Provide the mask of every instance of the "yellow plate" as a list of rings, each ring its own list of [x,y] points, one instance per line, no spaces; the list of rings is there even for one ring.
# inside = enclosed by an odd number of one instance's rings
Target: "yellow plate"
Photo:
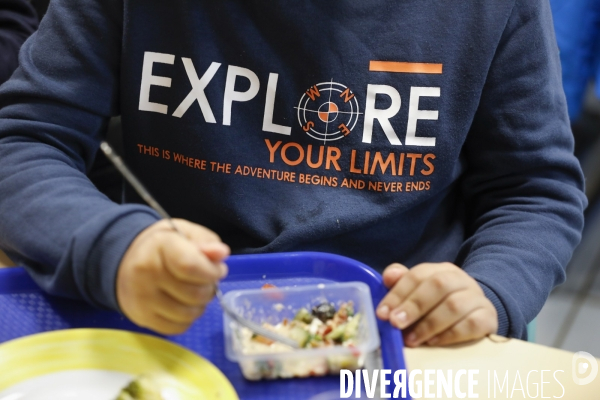
[[[168,389],[176,392],[176,398],[183,400],[216,399],[229,400],[237,400],[238,396],[229,381],[212,363],[185,349],[170,342],[151,336],[125,331],[101,329],[74,329],[38,334],[0,344],[0,394],[10,387],[44,375],[80,370],[94,370],[113,371],[134,376],[145,374],[162,377],[173,386]]]

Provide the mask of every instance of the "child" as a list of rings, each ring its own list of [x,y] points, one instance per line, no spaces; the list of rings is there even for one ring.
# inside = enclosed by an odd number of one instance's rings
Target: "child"
[[[124,0],[55,0],[36,35],[24,45],[19,70],[0,92],[0,245],[16,262],[24,264],[38,283],[48,291],[121,311],[135,322],[163,333],[181,333],[198,317],[213,294],[213,284],[227,274],[223,261],[230,252],[243,253],[315,250],[347,255],[382,271],[390,293],[377,308],[378,316],[405,330],[407,345],[458,343],[491,333],[526,338],[526,324],[538,313],[551,289],[564,280],[564,268],[580,238],[585,202],[581,170],[574,157],[548,3],[544,1],[315,1],[293,2],[255,0],[195,1]],[[123,116],[125,159],[188,237],[181,237],[130,191],[125,194],[129,204],[115,205],[98,192],[85,177],[110,115]]]

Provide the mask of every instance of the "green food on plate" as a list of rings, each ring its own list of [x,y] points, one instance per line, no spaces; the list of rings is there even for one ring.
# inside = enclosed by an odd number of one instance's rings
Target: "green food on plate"
[[[159,385],[150,377],[142,375],[130,382],[128,386],[123,389],[115,400],[164,400],[161,394]]]

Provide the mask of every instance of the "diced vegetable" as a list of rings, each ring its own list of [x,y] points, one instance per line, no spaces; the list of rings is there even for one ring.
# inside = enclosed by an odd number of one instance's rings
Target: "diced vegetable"
[[[351,354],[337,354],[325,357],[315,356],[301,362],[296,362],[292,359],[286,360],[286,368],[282,368],[283,360],[269,360],[258,362],[254,365],[252,374],[243,373],[249,379],[254,379],[282,377],[301,377],[315,375],[322,375],[328,372],[338,372],[341,368],[348,369],[357,369],[360,365],[359,359],[360,351],[355,348],[362,314],[355,314],[353,303],[349,301],[345,303],[339,303],[338,310],[333,303],[322,303],[310,309],[301,307],[295,314],[292,320],[284,318],[278,324],[262,323],[264,327],[297,342],[301,348],[312,348],[316,349],[327,348],[331,346],[343,346],[350,349]],[[252,333],[249,329],[243,328],[242,345],[247,354],[259,354],[263,352],[273,353],[290,351],[289,347]],[[121,398],[117,400],[137,400],[128,398]]]
[[[325,345],[322,334],[316,333],[318,334],[311,335],[308,342],[306,347],[311,347],[313,348],[318,347],[322,347]]]
[[[347,303],[347,308],[348,316],[354,316],[355,314],[355,312],[354,307],[352,302],[348,302],[350,303]]]
[[[352,339],[356,337],[358,332],[358,328],[360,320],[361,314],[357,314],[344,325],[345,327],[343,334],[343,340],[346,341]]]
[[[310,333],[306,330],[300,327],[296,326],[295,326],[290,329],[289,333],[289,337],[293,340],[297,341],[300,347],[305,347],[308,342],[310,338]]]
[[[305,308],[301,308],[296,314],[294,318],[294,320],[300,321],[306,323],[306,324],[310,324],[314,318],[309,311]]]
[[[163,400],[163,399],[160,393],[160,388],[154,380],[146,376],[140,376],[135,379],[126,387],[120,393],[116,400]]]
[[[350,317],[354,315],[355,313],[353,305],[353,302],[349,301],[348,303],[344,303],[340,308],[339,312],[337,313],[346,317]]]
[[[345,332],[346,326],[346,324],[342,324],[333,329],[333,330],[324,337],[327,339],[332,340],[337,342],[341,342],[343,338]]]

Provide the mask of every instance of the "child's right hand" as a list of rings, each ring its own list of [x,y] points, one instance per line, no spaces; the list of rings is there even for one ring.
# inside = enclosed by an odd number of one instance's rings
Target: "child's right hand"
[[[215,284],[227,275],[227,268],[223,261],[230,253],[229,247],[223,243],[215,233],[204,227],[185,220],[172,220],[186,237],[173,230],[169,222],[162,220],[152,225],[140,233],[134,240],[122,259],[117,276],[116,289],[118,303],[123,313],[136,324],[169,335],[182,333],[200,316],[215,294]]]

